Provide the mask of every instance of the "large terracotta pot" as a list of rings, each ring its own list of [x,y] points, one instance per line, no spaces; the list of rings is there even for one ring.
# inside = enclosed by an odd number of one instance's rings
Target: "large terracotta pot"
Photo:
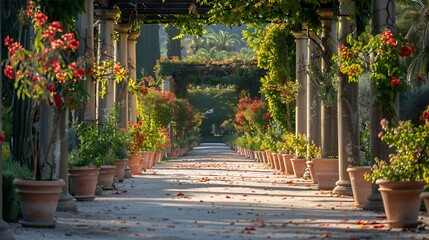
[[[162,159],[163,156],[162,153],[163,155],[162,151],[159,151],[155,153],[155,163],[160,163]]]
[[[308,170],[309,168],[310,175],[312,179],[313,183],[317,184],[318,183],[316,173],[315,174],[314,162],[310,160],[306,162],[307,166]]]
[[[288,174],[294,174],[294,172],[292,164],[290,160],[290,159],[294,157],[294,155],[292,154],[282,154],[283,161],[285,166],[286,172]]]
[[[153,152],[148,152],[147,159],[147,169],[152,169],[153,165],[154,167],[155,161],[155,156],[156,158],[155,154],[157,153]]]
[[[319,188],[319,189],[324,190],[331,190],[335,188],[336,184],[336,183],[339,179],[339,172],[338,159],[324,158],[314,158],[316,159],[312,159],[314,166],[315,173]]]
[[[58,179],[50,181],[35,181],[31,180],[15,179],[14,183],[16,186],[16,191],[18,194],[23,219],[19,222],[25,227],[54,227],[56,224],[54,218],[58,203],[59,197],[62,192],[62,187],[66,184],[62,179]]]
[[[267,155],[265,151],[261,151],[261,162],[264,163],[268,163]]]
[[[78,201],[92,201],[96,198],[95,193],[99,171],[96,167],[74,167],[69,170],[69,174],[74,194],[74,198]]]
[[[141,170],[140,167],[140,163],[142,156],[139,152],[138,154],[134,154],[130,156],[132,157],[128,160],[128,165],[130,169],[132,175],[136,175],[140,174]]]
[[[299,177],[299,178],[303,177],[303,176],[305,172],[306,166],[307,168],[306,161],[308,161],[304,158],[291,158],[290,161],[291,161],[294,174],[295,177]]]
[[[355,207],[362,208],[364,207],[368,200],[369,199],[367,199],[371,192],[371,187],[372,185],[370,181],[366,181],[364,178],[364,174],[366,173],[370,173],[371,171],[371,167],[369,166],[362,166],[358,167],[351,167],[347,168],[347,172],[348,172],[351,185],[354,199],[355,203]]]
[[[116,168],[117,166],[115,176],[117,177],[119,182],[122,182],[124,179],[125,169],[127,165],[128,159],[119,159],[115,162]]]
[[[97,185],[99,185],[105,187],[111,187],[113,186],[114,176],[116,172],[117,167],[114,165],[102,165],[99,170],[98,180],[97,181]]]
[[[421,223],[417,219],[421,202],[420,195],[423,191],[424,185],[427,184],[423,181],[402,181],[378,180],[376,182],[379,186],[379,190],[381,194],[387,220],[385,221],[391,228],[404,228],[415,227]]]

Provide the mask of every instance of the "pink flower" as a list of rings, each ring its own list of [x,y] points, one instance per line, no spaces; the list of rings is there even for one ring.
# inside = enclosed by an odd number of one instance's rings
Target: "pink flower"
[[[383,127],[387,127],[389,123],[389,121],[388,120],[383,118],[380,122],[380,125]]]

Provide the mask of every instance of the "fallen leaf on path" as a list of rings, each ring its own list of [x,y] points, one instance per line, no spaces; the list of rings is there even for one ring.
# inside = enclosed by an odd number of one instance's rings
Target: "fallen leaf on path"
[[[321,204],[317,204],[316,207],[321,207],[323,205]]]
[[[181,192],[180,191],[177,195],[178,197],[182,197],[186,195]]]
[[[226,198],[229,198],[227,199],[231,198],[231,197],[227,195]]]

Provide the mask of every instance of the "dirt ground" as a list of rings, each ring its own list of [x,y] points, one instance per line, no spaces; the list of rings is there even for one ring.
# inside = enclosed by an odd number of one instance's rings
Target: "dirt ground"
[[[429,223],[428,213],[421,212],[419,217],[423,223],[420,228],[411,230],[391,229],[382,223],[385,216],[383,212],[364,211],[354,208],[352,197],[334,195],[327,191],[319,191],[315,184],[280,173],[268,168],[263,164],[248,159],[237,154],[222,144],[202,144],[183,157],[166,161],[158,164],[151,170],[117,184],[116,190],[106,191],[92,202],[77,202],[78,213],[56,212],[57,227],[49,229],[24,228],[18,223],[8,223],[17,240],[58,239],[80,240],[85,239],[101,239],[105,240],[122,239],[200,239],[385,239],[429,239],[429,227],[424,226]]]

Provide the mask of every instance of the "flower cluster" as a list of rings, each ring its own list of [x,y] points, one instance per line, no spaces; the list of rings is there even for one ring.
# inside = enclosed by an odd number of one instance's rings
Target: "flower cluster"
[[[429,107],[428,105],[421,115],[421,123],[416,125],[413,124],[410,120],[406,121],[401,121],[398,126],[392,127],[388,120],[384,119],[380,122],[383,131],[379,133],[379,137],[390,147],[396,150],[389,155],[389,161],[376,159],[375,164],[372,169],[372,174],[368,175],[367,179],[374,182],[379,179],[399,181],[410,180],[422,180],[425,178],[429,177],[424,175],[429,169]]]
[[[147,143],[148,136],[147,129],[145,125],[144,125],[142,121],[140,121],[132,125],[129,121],[128,123],[127,132],[130,138],[130,153],[133,154],[139,153],[143,151],[147,150],[148,146],[147,147],[148,141]]]
[[[236,112],[234,124],[237,130],[246,132],[253,131],[265,131],[271,120],[272,120],[271,115],[268,111],[268,107],[266,103],[262,101],[258,98],[252,99],[248,97],[240,98],[237,107],[237,112]]]
[[[129,73],[126,68],[122,66],[120,62],[116,62],[109,58],[105,57],[100,60],[98,64],[96,64],[91,68],[89,69],[93,77],[96,81],[101,83],[101,85],[99,93],[102,98],[106,93],[106,88],[107,84],[111,81],[115,81],[117,83],[129,80]],[[106,54],[106,52],[102,54]],[[94,61],[96,63],[95,58]]]
[[[371,79],[375,84],[377,92],[376,91],[375,100],[383,105],[384,109],[384,116],[391,120],[396,113],[395,100],[397,93],[405,90],[407,85],[403,80],[405,77],[405,67],[400,64],[402,58],[409,57],[415,53],[416,47],[406,39],[395,38],[391,30],[387,29],[385,31],[370,38],[368,42],[358,41],[354,40],[351,36],[348,39],[348,46],[342,44],[339,48],[339,56],[336,57],[340,64],[340,72],[348,76],[349,81],[358,81],[361,74],[365,71],[364,66],[369,66],[371,73]],[[373,58],[370,60],[370,55]]]
[[[18,97],[23,98],[27,97],[46,102],[50,105],[55,107],[64,109],[69,108],[74,109],[86,104],[87,96],[83,82],[85,75],[85,69],[76,62],[71,60],[79,47],[79,43],[76,39],[74,33],[63,33],[63,29],[61,25],[58,21],[48,22],[48,18],[44,13],[36,11],[33,7],[28,7],[27,14],[34,19],[35,34],[34,47],[30,50],[25,48],[18,42],[8,36],[5,38],[4,43],[8,49],[9,55],[3,72],[6,77],[14,81],[13,87],[17,90]]]

